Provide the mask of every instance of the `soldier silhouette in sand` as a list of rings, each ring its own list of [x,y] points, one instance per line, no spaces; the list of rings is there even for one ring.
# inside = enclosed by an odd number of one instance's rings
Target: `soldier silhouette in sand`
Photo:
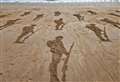
[[[44,15],[45,14],[40,14],[36,16],[33,20],[34,21],[39,19],[43,17]]]
[[[14,20],[9,20],[5,23],[7,24],[5,24],[1,26],[0,25],[0,30],[1,30],[8,27],[9,26],[13,25],[18,21],[22,19],[16,19]]]
[[[58,16],[62,14],[60,13],[62,12],[56,11],[54,12],[54,16]]]
[[[101,41],[110,41],[110,39],[109,39],[105,30],[105,29],[104,27],[104,31],[99,28],[94,24],[88,24],[90,25],[86,25],[86,29],[87,28],[93,31],[96,35]]]
[[[112,16],[120,17],[120,15],[115,13],[109,13],[109,15],[114,15]]]
[[[0,15],[0,18],[3,18],[7,16],[8,15]]]
[[[25,16],[30,14],[32,12],[28,11],[26,12],[25,12],[20,16]]]
[[[50,82],[60,82],[60,81],[57,75],[57,69],[58,65],[60,62],[62,55],[65,54],[66,56],[70,53],[67,52],[65,47],[64,46],[63,41],[62,43],[63,36],[57,36],[55,40],[51,40],[47,42],[47,45],[50,49],[51,54],[52,52],[52,60],[49,67],[50,75]]]
[[[31,26],[27,26],[23,27],[22,32],[20,36],[18,36],[17,41],[16,39],[15,43],[24,43],[24,41],[28,34],[31,33],[33,34],[34,32],[34,27],[37,25],[34,24],[29,25]],[[24,38],[21,42],[21,40],[24,36]],[[26,37],[25,38],[25,36],[26,36]]]
[[[99,20],[110,24],[114,26],[119,29],[120,29],[120,23],[118,22],[116,22],[107,18],[106,18]]]
[[[73,16],[75,16],[79,21],[84,20],[84,16],[82,16],[79,14],[73,14]]]
[[[120,11],[120,10],[116,10],[114,11],[119,13]]]
[[[2,14],[4,15],[0,15],[0,18],[3,18],[8,16],[12,14]]]
[[[61,18],[59,19],[54,21],[56,24],[56,30],[62,30],[65,24],[63,21],[63,18]]]
[[[95,11],[89,10],[87,12],[94,15],[98,15],[97,14]]]

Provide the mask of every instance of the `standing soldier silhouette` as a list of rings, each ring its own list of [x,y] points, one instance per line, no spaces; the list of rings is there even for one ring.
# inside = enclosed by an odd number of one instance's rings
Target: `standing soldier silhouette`
[[[63,22],[63,18],[61,18],[58,20],[53,21],[56,23],[56,27],[55,25],[56,29],[57,30],[62,30],[63,26],[64,28],[65,23]]]
[[[65,47],[64,46],[63,41],[62,43],[63,36],[57,36],[55,40],[51,41],[51,40],[47,42],[47,46],[49,47],[52,54],[52,60],[49,67],[50,75],[50,82],[60,82],[60,81],[57,75],[57,69],[58,65],[60,62],[62,55],[65,54],[66,56],[70,53],[67,52]]]
[[[14,42],[19,43],[23,43],[24,42],[24,38],[23,41],[20,41],[22,38],[30,33],[34,33],[34,27],[37,25],[33,24],[29,25],[31,26],[27,26],[23,27],[22,32],[20,36],[18,36],[17,40]]]

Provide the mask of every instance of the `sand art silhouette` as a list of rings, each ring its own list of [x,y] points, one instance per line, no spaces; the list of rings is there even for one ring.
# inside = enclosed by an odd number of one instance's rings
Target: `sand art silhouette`
[[[119,13],[120,11],[120,10],[116,10],[114,11]]]
[[[5,23],[7,24],[5,24],[1,26],[0,25],[0,30],[7,28],[9,26],[13,25],[18,21],[22,19],[16,19],[14,20],[9,20]]]
[[[60,16],[61,14],[61,12],[59,11],[55,11],[54,14],[54,16]]]
[[[3,18],[9,16],[11,14],[2,14],[4,15],[0,15],[0,18]]]
[[[40,14],[36,16],[33,20],[33,21],[41,19],[44,15],[45,14]]]
[[[97,15],[97,13],[95,11],[89,10],[87,12],[93,15]]]
[[[120,15],[118,14],[113,13],[109,13],[109,15],[116,16],[116,17],[120,17]]]
[[[33,35],[34,31],[34,27],[37,25],[33,24],[32,25],[23,27],[22,32],[20,35],[21,36],[18,36],[16,41],[14,42],[17,43],[24,43],[24,41],[28,38],[30,37],[26,36],[30,33],[32,33]],[[21,39],[24,37],[24,39],[22,41]]]
[[[61,19],[55,20],[54,21],[56,24],[55,28],[56,26],[56,30],[62,30],[64,27],[65,23],[63,22],[63,18],[59,18]]]
[[[84,16],[82,16],[79,14],[73,14],[73,16],[74,16],[80,21],[84,20]]]
[[[88,24],[90,25],[86,25],[86,29],[87,28],[95,33],[98,38],[102,41],[110,41],[110,39],[109,39],[105,29],[104,30],[104,31],[99,28],[94,24]]]
[[[118,28],[119,30],[120,28],[120,23],[116,22],[113,21],[107,18],[103,18],[105,19],[101,19],[101,21],[108,23]]]
[[[28,11],[26,12],[25,12],[21,15],[19,16],[25,16],[30,14],[32,12]]]
[[[58,66],[61,60],[62,55],[65,54],[66,55],[66,59],[64,63],[62,71],[63,73],[63,77],[62,78],[63,82],[65,82],[66,78],[66,72],[65,74],[67,65],[69,58],[70,53],[72,49],[72,47],[68,53],[66,49],[64,46],[63,41],[62,43],[63,36],[58,36],[54,39],[56,40],[51,40],[47,41],[47,45],[50,49],[50,51],[52,54],[52,60],[49,66],[50,78],[50,82],[60,82],[60,79],[58,77],[58,73],[57,72]]]

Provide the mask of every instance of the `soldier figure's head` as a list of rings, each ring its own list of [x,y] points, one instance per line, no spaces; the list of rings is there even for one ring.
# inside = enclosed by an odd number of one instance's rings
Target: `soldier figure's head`
[[[63,36],[57,36],[56,39],[57,41],[61,41],[63,38]]]

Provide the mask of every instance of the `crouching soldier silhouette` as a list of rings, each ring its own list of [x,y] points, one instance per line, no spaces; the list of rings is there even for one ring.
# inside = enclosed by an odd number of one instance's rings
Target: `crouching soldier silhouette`
[[[14,20],[9,20],[5,23],[7,24],[3,24],[5,25],[0,26],[0,30],[1,30],[8,27],[9,26],[13,25],[18,21],[21,19],[16,19]]]
[[[66,50],[62,41],[63,37],[61,36],[57,36],[55,40],[51,41],[51,40],[47,42],[47,46],[49,47],[52,54],[52,60],[49,67],[50,75],[50,82],[60,82],[60,81],[57,75],[57,67],[60,62],[62,55],[65,54],[67,56],[69,54]]]
[[[63,18],[61,18],[58,20],[53,21],[56,23],[56,30],[62,30],[63,26],[64,28],[65,23],[63,22]]]
[[[86,25],[86,29],[87,28],[93,31],[96,35],[101,41],[110,41],[110,39],[109,39],[107,34],[105,30],[105,26],[104,29],[104,31],[99,28],[94,24],[88,24],[90,25]]]
[[[29,25],[31,26],[27,26],[23,27],[22,32],[20,36],[18,36],[17,40],[14,42],[19,43],[24,43],[24,41],[26,37],[21,41],[22,38],[30,33],[32,33],[33,35],[34,31],[34,27],[37,25],[33,24]]]

